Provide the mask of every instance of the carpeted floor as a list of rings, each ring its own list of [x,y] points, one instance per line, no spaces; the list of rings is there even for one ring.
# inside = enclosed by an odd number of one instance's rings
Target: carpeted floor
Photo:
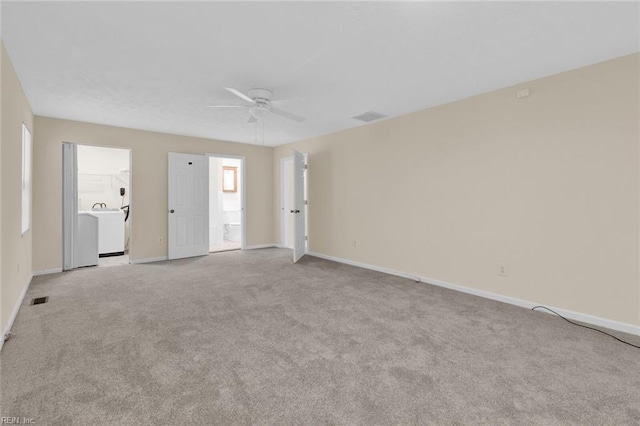
[[[556,317],[396,277],[309,257],[294,266],[289,250],[267,249],[242,252],[227,252],[199,258],[153,264],[88,269],[35,278],[0,357],[1,377],[0,415],[33,418],[36,425],[345,424],[598,425],[640,425],[640,351],[600,334],[573,326]],[[49,295],[47,304],[28,306],[30,299]],[[637,343],[638,337],[621,335]]]

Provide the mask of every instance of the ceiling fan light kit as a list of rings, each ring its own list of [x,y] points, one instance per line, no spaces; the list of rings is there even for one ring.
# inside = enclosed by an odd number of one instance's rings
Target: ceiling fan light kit
[[[271,106],[267,104],[268,105],[264,105],[259,103],[250,108],[249,111],[250,115],[257,119],[263,119],[269,114],[271,110]]]

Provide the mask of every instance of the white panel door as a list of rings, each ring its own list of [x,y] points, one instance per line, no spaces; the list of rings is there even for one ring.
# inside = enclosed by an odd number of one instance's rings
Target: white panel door
[[[63,143],[63,225],[63,270],[67,271],[76,268],[76,251],[78,227],[78,209],[77,176],[77,145],[70,143]]]
[[[209,253],[209,190],[208,186],[209,174],[208,169],[209,163],[208,158],[202,155],[196,155],[177,153],[169,153],[168,182],[168,259],[174,259],[205,255]]]
[[[293,169],[293,175],[294,197],[293,203],[294,207],[291,213],[295,215],[294,228],[294,240],[293,261],[296,262],[305,254],[305,216],[304,183],[305,166],[304,161],[304,156],[297,151],[294,151]]]

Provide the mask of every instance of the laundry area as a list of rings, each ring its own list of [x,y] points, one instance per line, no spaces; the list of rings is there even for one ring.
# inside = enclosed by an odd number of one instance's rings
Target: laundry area
[[[77,267],[94,266],[115,266],[129,263],[128,250],[130,231],[129,223],[130,209],[130,150],[82,145],[77,145],[77,200],[78,210],[76,258],[78,260]]]

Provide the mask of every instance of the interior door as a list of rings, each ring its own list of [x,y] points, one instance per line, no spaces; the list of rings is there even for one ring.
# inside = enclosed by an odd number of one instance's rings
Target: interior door
[[[62,147],[63,163],[63,270],[67,271],[76,268],[76,251],[78,227],[78,208],[77,175],[77,148],[76,144],[70,143],[63,143]]]
[[[294,151],[293,160],[293,174],[294,198],[293,203],[294,207],[291,211],[295,218],[294,225],[294,240],[293,261],[296,262],[305,254],[305,211],[304,188],[304,177],[305,171],[304,156],[297,151]]]
[[[168,258],[173,259],[206,255],[209,251],[209,162],[207,156],[176,153],[169,153],[168,178]]]

